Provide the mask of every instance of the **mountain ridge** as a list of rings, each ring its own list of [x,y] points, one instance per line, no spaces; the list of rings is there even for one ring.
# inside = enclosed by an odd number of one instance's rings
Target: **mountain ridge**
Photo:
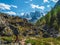
[[[19,17],[25,18],[30,22],[34,23],[34,21],[35,23],[37,19],[38,20],[43,14],[39,11],[34,11],[36,12],[32,12],[28,13],[30,14],[26,13],[22,16]]]

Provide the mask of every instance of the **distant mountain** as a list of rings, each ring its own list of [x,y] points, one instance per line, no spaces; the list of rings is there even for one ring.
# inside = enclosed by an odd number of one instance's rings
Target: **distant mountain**
[[[30,17],[31,15],[32,19],[28,21],[32,22],[36,22],[36,20],[37,20],[43,15],[39,12],[41,11],[36,11],[34,12],[30,12]]]
[[[25,13],[23,16],[20,17],[25,18],[30,22],[36,22],[36,20],[38,20],[42,15],[43,14],[39,11],[34,11],[36,12],[31,12],[28,14]]]

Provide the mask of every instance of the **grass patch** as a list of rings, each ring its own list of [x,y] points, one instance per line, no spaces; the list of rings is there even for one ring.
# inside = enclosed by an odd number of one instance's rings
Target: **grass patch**
[[[58,40],[55,38],[38,38],[34,39],[28,39],[27,38],[26,43],[31,43],[33,45],[60,45],[60,40]]]

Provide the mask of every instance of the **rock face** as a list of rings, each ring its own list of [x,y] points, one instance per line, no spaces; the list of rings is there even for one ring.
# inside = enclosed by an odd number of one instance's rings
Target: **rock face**
[[[4,25],[5,27],[6,23],[5,19],[1,16],[0,17],[0,26],[4,27],[2,26]]]
[[[2,32],[4,29],[8,24],[4,17],[0,14],[0,35],[2,35]]]

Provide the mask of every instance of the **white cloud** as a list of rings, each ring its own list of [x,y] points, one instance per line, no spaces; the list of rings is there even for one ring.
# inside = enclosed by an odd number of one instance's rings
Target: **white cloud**
[[[8,12],[4,12],[11,15],[16,15],[16,13],[12,11]]]
[[[54,2],[55,2],[55,3],[59,1],[60,0],[50,0]]]
[[[34,10],[36,8],[39,9],[44,10],[45,8],[46,7],[42,6],[31,4],[31,6]]]
[[[6,10],[4,9],[9,10],[10,10],[10,7],[12,6],[2,3],[0,3],[0,9]]]
[[[48,9],[50,6],[51,5],[47,5]]]
[[[20,16],[23,16],[24,14],[24,12],[20,13]]]
[[[43,17],[44,16],[47,14],[43,13]]]
[[[18,7],[14,5],[13,5],[10,6],[16,8]]]
[[[48,2],[49,4],[49,1],[47,0],[42,1],[45,3]]]
[[[17,8],[17,6],[13,5],[9,5],[4,3],[0,3],[0,9],[5,10],[11,10],[11,7]]]

